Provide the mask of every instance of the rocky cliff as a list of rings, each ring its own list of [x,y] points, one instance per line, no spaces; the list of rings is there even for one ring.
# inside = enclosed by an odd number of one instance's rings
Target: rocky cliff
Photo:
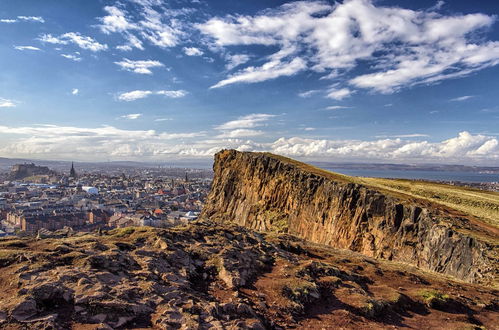
[[[277,231],[289,233],[312,242],[360,252],[368,256],[408,263],[424,269],[450,275],[465,281],[498,285],[498,236],[496,231],[470,216],[442,206],[402,194],[384,191],[356,183],[353,178],[329,172],[286,158],[266,153],[254,153],[225,150],[216,154],[214,167],[215,177],[211,191],[202,216],[221,222],[233,222],[261,231]]]

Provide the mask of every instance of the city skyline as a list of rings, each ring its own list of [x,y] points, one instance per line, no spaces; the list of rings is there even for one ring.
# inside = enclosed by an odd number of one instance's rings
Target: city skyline
[[[353,0],[340,2],[302,1],[251,2],[134,0],[130,1],[76,1],[70,2],[24,0],[0,4],[0,157],[85,161],[129,160],[140,161],[170,161],[176,159],[207,159],[222,148],[236,148],[242,151],[268,151],[292,157],[331,161],[497,165],[499,158],[499,109],[496,93],[499,87],[499,24],[496,17],[499,5],[486,1],[480,3],[431,1],[381,1]]]

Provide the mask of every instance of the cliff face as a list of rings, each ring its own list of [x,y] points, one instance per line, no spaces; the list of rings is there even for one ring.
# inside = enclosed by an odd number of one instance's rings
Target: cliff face
[[[497,283],[498,279],[498,237],[464,215],[421,200],[412,199],[402,195],[384,193],[371,188],[350,182],[348,177],[327,172],[285,158],[264,153],[250,153],[225,150],[216,154],[214,167],[215,175],[212,189],[202,215],[221,222],[233,222],[262,231],[284,231],[313,242],[360,252],[369,256],[409,263],[424,269],[444,273],[469,282]]]

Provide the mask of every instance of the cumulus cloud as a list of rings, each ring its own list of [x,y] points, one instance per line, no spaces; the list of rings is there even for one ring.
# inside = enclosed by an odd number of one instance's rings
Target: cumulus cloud
[[[146,158],[155,159],[186,157],[212,157],[215,152],[225,148],[232,148],[244,151],[267,151],[291,157],[313,159],[341,161],[384,161],[420,163],[436,162],[441,163],[496,164],[499,159],[499,142],[497,137],[470,133],[465,131],[452,138],[441,141],[430,141],[426,140],[416,141],[404,138],[382,138],[375,140],[340,140],[314,139],[299,137],[285,137],[272,139],[268,142],[255,142],[251,137],[263,138],[259,131],[251,128],[239,128],[219,130],[219,135],[206,139],[206,132],[161,133],[154,130],[125,130],[110,126],[91,128],[70,127],[53,125],[34,125],[36,126],[18,127],[0,126],[0,134],[17,137],[6,141],[0,147],[0,153],[9,157],[73,158],[75,156],[88,160],[117,159],[131,159],[142,160]],[[226,127],[255,126],[241,119],[241,124],[231,124]]]
[[[78,95],[79,93],[79,89],[75,88],[73,90],[72,88],[71,94],[74,95]]]
[[[201,56],[205,53],[203,51],[198,48],[194,47],[184,47],[183,49],[184,53],[188,56]]]
[[[129,21],[126,16],[126,12],[118,7],[112,6],[105,6],[104,10],[108,15],[100,18],[101,23],[100,27],[101,31],[107,34],[118,32],[124,32],[128,30],[136,30],[140,28],[137,25]]]
[[[124,58],[123,60],[118,62],[113,62],[124,70],[140,74],[147,74],[151,75],[152,73],[151,68],[160,67],[164,67],[164,64],[158,61],[152,60],[141,60],[135,61]]]
[[[129,114],[121,116],[121,118],[130,120],[134,120],[139,118],[143,115],[139,113],[135,113],[133,114]]]
[[[23,51],[26,50],[37,51],[41,51],[41,49],[37,47],[31,46],[14,46],[15,49]]]
[[[161,95],[165,96],[169,98],[180,98],[185,96],[189,93],[184,90],[162,90],[158,91],[140,90],[137,90],[123,93],[118,96],[118,100],[128,102],[137,100],[145,98],[151,95]]]
[[[16,105],[14,101],[8,99],[0,98],[0,108],[8,108],[15,107]]]
[[[252,83],[294,74],[306,69],[321,73],[328,78],[344,77],[344,86],[338,86],[338,96],[333,90],[332,98],[346,94],[346,88],[362,88],[384,93],[391,93],[401,88],[414,85],[433,83],[452,78],[461,77],[499,63],[499,42],[476,38],[476,33],[491,26],[496,17],[479,13],[463,15],[444,15],[438,12],[443,2],[427,10],[414,10],[376,5],[371,0],[347,0],[342,3],[331,4],[320,1],[299,1],[285,4],[275,9],[269,9],[255,15],[230,15],[212,18],[196,27],[201,33],[210,38],[213,47],[224,49],[234,46],[261,45],[272,49],[279,48],[278,52],[270,56],[268,62],[259,68],[249,67],[224,79],[212,87],[219,87],[234,83]],[[368,69],[355,70],[361,61],[369,61]],[[298,64],[293,70],[289,70],[289,63]]]
[[[15,127],[0,126],[0,134],[7,134],[18,138],[7,141],[0,146],[0,153],[9,157],[21,157],[55,159],[72,159],[76,157],[81,160],[106,160],[110,158],[117,159],[129,159],[142,160],[146,158],[157,159],[187,155],[196,156],[206,154],[207,151],[214,152],[214,147],[204,143],[202,148],[191,139],[204,136],[204,132],[181,132],[177,133],[159,132],[152,130],[125,130],[110,126],[106,126],[87,128],[69,126],[47,125]]]
[[[106,44],[102,44],[90,37],[81,35],[81,34],[73,32],[68,32],[57,37],[50,34],[42,34],[39,38],[39,40],[45,43],[64,45],[72,43],[83,49],[92,51],[93,52],[103,51],[108,49],[108,46]]]
[[[475,162],[498,160],[499,156],[498,142],[496,138],[479,134],[475,135],[465,131],[460,133],[457,137],[439,142],[420,141],[416,142],[407,141],[400,138],[391,139],[389,138],[371,141],[347,140],[327,140],[307,139],[296,137],[279,139],[273,143],[271,149],[275,152],[290,156],[313,157],[358,160],[383,160],[392,159],[398,161],[425,162],[431,161],[442,162],[456,162],[471,161]],[[410,138],[415,135],[405,135]]]

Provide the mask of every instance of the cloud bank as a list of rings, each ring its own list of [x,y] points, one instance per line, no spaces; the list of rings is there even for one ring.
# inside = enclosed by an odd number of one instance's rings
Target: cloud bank
[[[174,133],[158,132],[154,130],[124,130],[109,125],[95,128],[86,128],[50,125],[41,125],[21,127],[0,126],[0,133],[16,137],[5,142],[0,148],[1,155],[18,157],[61,158],[71,159],[75,155],[81,159],[93,160],[120,159],[142,160],[146,159],[155,160],[170,159],[178,157],[212,157],[215,152],[225,148],[234,148],[243,151],[267,151],[291,157],[337,161],[383,161],[421,163],[460,163],[497,165],[499,158],[499,143],[498,138],[481,134],[474,134],[464,131],[452,138],[441,141],[415,140],[406,138],[426,138],[423,134],[407,135],[403,138],[382,138],[370,141],[360,140],[345,140],[313,139],[298,137],[281,137],[269,142],[258,142],[250,138],[260,136],[260,131],[254,128],[264,126],[266,122],[272,118],[265,114],[253,114],[224,123],[214,128],[220,134],[209,139],[210,132],[190,132]],[[142,114],[130,114],[128,119],[137,119]]]

